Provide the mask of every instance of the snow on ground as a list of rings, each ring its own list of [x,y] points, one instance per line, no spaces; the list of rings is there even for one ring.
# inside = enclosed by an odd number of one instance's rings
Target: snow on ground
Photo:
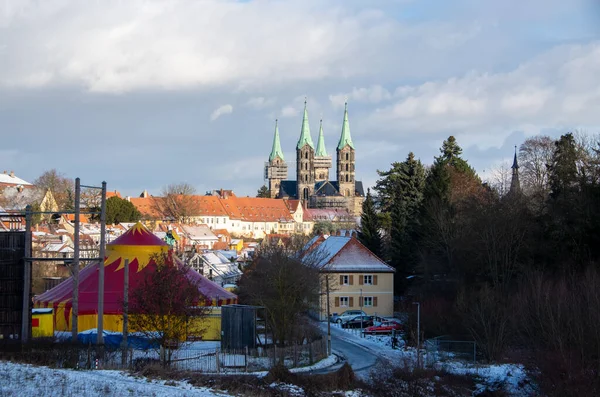
[[[0,380],[0,396],[6,397],[13,396],[34,396],[38,397],[61,396],[104,396],[108,397],[135,396],[141,395],[148,396],[199,396],[203,397],[222,396],[228,396],[228,394],[213,391],[207,388],[197,388],[185,382],[152,380],[144,378],[136,378],[119,371],[90,371],[57,369],[0,361],[0,372],[2,376]]]
[[[473,375],[477,381],[477,393],[487,390],[496,390],[503,389],[508,395],[517,396],[533,396],[538,394],[537,389],[529,377],[523,365],[519,364],[474,364],[461,361],[447,361],[436,364],[436,368],[458,375]],[[339,338],[351,343],[362,346],[391,362],[410,367],[414,367],[417,362],[417,349],[405,346],[402,340],[399,344],[403,347],[392,349],[390,335],[365,335],[361,337],[360,329],[344,329],[336,324],[331,324],[331,331]],[[321,330],[327,332],[327,323],[320,323]],[[422,362],[427,362],[426,354],[422,350],[421,355]]]

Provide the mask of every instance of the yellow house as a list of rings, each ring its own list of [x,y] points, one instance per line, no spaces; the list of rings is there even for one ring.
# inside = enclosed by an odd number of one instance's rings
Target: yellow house
[[[231,239],[231,241],[229,244],[229,248],[230,250],[234,250],[239,254],[242,250],[244,246],[244,242],[243,239]]]
[[[304,258],[305,263],[318,267],[322,276],[321,289],[321,298],[317,309],[320,320],[327,320],[327,296],[329,296],[330,314],[336,313],[340,314],[347,310],[362,310],[369,315],[393,316],[394,278],[395,269],[387,264],[370,251],[353,236],[316,236],[308,245],[309,252]]]

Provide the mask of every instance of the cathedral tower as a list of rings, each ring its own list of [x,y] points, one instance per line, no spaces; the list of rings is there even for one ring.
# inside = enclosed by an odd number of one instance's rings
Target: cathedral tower
[[[355,149],[351,138],[348,117],[347,104],[346,102],[345,107],[341,136],[336,150],[337,154],[336,169],[339,192],[344,196],[351,198],[355,196]]]
[[[269,157],[269,161],[265,165],[265,177],[268,181],[268,187],[271,198],[275,198],[278,196],[280,189],[281,181],[287,179],[288,174],[287,169],[287,165],[285,162],[283,153],[281,147],[277,119],[276,122],[272,150]]]
[[[314,163],[315,151],[311,136],[308,118],[307,105],[305,100],[304,112],[300,137],[297,146],[296,170],[297,192],[298,199],[308,202],[309,197],[314,193],[315,176],[314,171]]]
[[[329,181],[329,170],[332,166],[332,157],[327,155],[327,152],[325,146],[323,128],[321,119],[320,123],[319,138],[318,137],[317,149],[315,155],[314,165],[315,179],[316,182]]]

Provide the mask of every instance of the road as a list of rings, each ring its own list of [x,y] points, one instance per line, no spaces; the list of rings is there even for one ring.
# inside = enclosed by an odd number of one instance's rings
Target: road
[[[336,327],[331,326],[332,344],[332,353],[338,355],[341,359],[339,363],[333,366],[310,372],[313,373],[328,373],[333,372],[340,368],[346,361],[351,366],[355,374],[363,379],[367,377],[375,365],[380,359],[377,355],[366,348],[355,343],[351,342],[349,338],[344,338],[346,332]],[[326,329],[326,324],[320,324],[321,327]]]

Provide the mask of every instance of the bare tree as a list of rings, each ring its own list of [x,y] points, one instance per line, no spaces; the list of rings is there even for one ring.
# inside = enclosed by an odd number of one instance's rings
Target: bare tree
[[[520,147],[518,156],[519,164],[519,174],[523,192],[532,199],[538,210],[541,208],[550,191],[549,184],[549,172],[547,165],[551,163],[555,147],[554,140],[547,136],[536,136],[527,139]]]
[[[190,276],[190,269],[174,259],[170,253],[152,256],[156,265],[156,269],[147,269],[143,278],[137,286],[130,291],[130,300],[128,305],[130,328],[143,334],[161,351],[161,360],[163,365],[167,365],[171,359],[173,347],[186,340],[188,333],[197,335],[203,331],[200,325],[202,319],[206,317],[209,309],[205,306],[199,306],[199,303],[204,303],[207,299],[200,291],[198,282]]]
[[[498,165],[490,168],[488,180],[486,181],[492,189],[493,188],[497,192],[499,196],[504,196],[510,191],[512,174],[511,165],[505,161]]]
[[[293,249],[279,245],[267,245],[258,252],[256,258],[243,275],[239,284],[239,291],[240,301],[265,307],[270,327],[273,331],[274,342],[282,346],[290,343],[294,340],[295,332],[303,314],[307,314],[318,300],[320,293],[320,276],[317,268],[305,265]]]
[[[74,181],[66,177],[55,169],[50,170],[45,172],[33,182],[36,187],[44,192],[50,190],[56,201],[60,209],[71,209],[74,205]]]
[[[194,187],[187,183],[180,183],[176,184],[171,184],[162,189],[160,198],[153,199],[153,209],[165,219],[172,220],[183,223],[189,223],[192,217],[197,216],[199,211],[199,207],[196,199],[194,195],[196,191]]]

